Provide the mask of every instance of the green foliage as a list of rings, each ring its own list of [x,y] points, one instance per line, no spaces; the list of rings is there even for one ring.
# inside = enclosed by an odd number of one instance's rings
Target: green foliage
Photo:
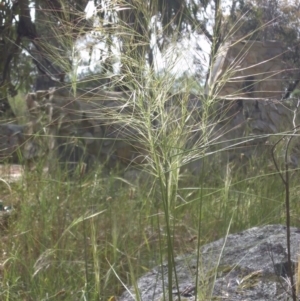
[[[23,183],[11,185],[12,193],[8,191],[6,186],[1,187],[6,203],[13,203],[16,210],[10,220],[9,228],[2,234],[1,247],[5,252],[1,284],[1,298],[12,300],[29,299],[40,300],[52,296],[60,295],[66,299],[79,300],[84,297],[88,300],[102,299],[107,300],[110,296],[120,294],[123,289],[119,279],[128,285],[151,267],[160,263],[160,258],[169,258],[168,239],[168,230],[172,233],[172,252],[176,255],[196,249],[198,238],[201,245],[224,235],[232,218],[230,231],[234,232],[262,224],[281,223],[284,219],[282,200],[283,192],[279,179],[274,173],[257,175],[257,170],[246,176],[242,171],[235,172],[228,170],[224,180],[217,174],[211,174],[209,179],[193,178],[189,177],[182,180],[175,194],[172,175],[161,175],[161,185],[170,184],[171,190],[167,187],[157,190],[149,196],[149,182],[142,187],[133,186],[120,181],[112,175],[108,177],[103,176],[100,171],[91,179],[76,184],[59,182],[60,174],[56,174],[53,180],[44,174],[26,173]],[[300,207],[296,205],[293,214],[293,223],[297,222]],[[295,206],[298,187],[294,185],[292,193]],[[170,197],[164,201],[163,191],[170,192]],[[200,233],[196,230],[201,222]],[[168,220],[165,219],[168,205]]]
[[[176,78],[171,72],[173,66],[167,66],[167,70],[158,76],[145,58],[151,57],[150,44],[149,23],[154,14],[160,15],[164,26],[173,30],[162,29],[165,40],[180,41],[182,31],[187,31],[192,20],[192,28],[206,29],[203,22],[196,19],[197,9],[194,5],[179,5],[177,1],[159,1],[159,5],[148,10],[146,4],[139,1],[126,1],[128,11],[118,14],[122,22],[116,23],[102,10],[98,11],[100,36],[107,42],[114,36],[122,40],[121,71],[119,75],[109,79],[109,88],[130,89],[133,93],[124,106],[134,112],[125,114],[111,113],[113,122],[131,126],[135,134],[133,138],[140,144],[147,157],[146,163],[136,168],[141,180],[137,183],[123,178],[123,174],[113,171],[106,173],[100,167],[91,174],[76,181],[67,180],[62,170],[53,170],[51,174],[44,173],[42,164],[37,164],[34,171],[26,171],[21,181],[11,184],[0,181],[3,200],[15,208],[7,226],[3,228],[1,244],[2,267],[0,271],[0,299],[7,300],[98,300],[108,300],[112,296],[121,294],[124,289],[123,285],[134,285],[139,276],[164,260],[169,263],[167,276],[171,280],[174,273],[174,259],[176,255],[195,250],[204,244],[227,234],[228,229],[233,232],[262,224],[281,223],[285,220],[282,201],[284,190],[274,168],[268,166],[266,156],[249,162],[247,168],[239,161],[218,166],[218,157],[223,155],[213,135],[214,128],[224,120],[225,113],[217,110],[218,100],[214,94],[203,95],[203,87],[189,78]],[[44,72],[51,74],[51,68],[69,76],[74,95],[81,85],[102,85],[104,74],[95,74],[79,84],[77,70],[80,63],[74,47],[75,38],[83,32],[75,21],[81,20],[85,1],[76,2],[82,5],[78,11],[64,8],[63,1],[53,1],[50,12],[46,10],[48,1],[41,1],[41,13],[52,17],[43,30],[49,25],[54,41],[45,36],[38,41],[38,47],[50,63]],[[291,193],[292,205],[292,225],[297,223],[300,209],[298,203],[298,176],[295,171]],[[215,36],[206,35],[214,41],[215,47],[211,53],[215,54],[222,39],[222,11],[216,11],[215,18],[218,28],[213,31]],[[190,90],[202,99],[202,108],[188,106]],[[197,176],[190,173],[188,166],[199,161],[200,171]],[[21,99],[20,94],[11,103],[17,115],[20,109]],[[28,17],[28,0],[21,9],[19,16]],[[34,24],[28,21],[22,36],[30,40],[29,24]],[[178,284],[169,281],[169,293]],[[39,16],[35,24],[39,27],[43,19]],[[200,1],[207,8],[209,1]],[[257,9],[255,18],[261,17]],[[141,176],[144,172],[147,176],[146,180]],[[109,12],[115,13],[113,6]],[[109,59],[113,53],[108,51]],[[171,292],[168,299],[173,300]],[[5,12],[8,7],[5,1]]]
[[[18,94],[12,97],[8,97],[8,99],[11,109],[12,107],[13,112],[16,117],[18,123],[23,124],[26,122],[27,122],[28,116],[26,116],[26,110],[27,112],[26,104],[24,100],[25,96],[25,94],[21,92],[18,93]]]

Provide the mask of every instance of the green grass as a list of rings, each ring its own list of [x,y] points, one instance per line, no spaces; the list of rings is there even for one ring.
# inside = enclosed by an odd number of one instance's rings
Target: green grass
[[[203,99],[203,111],[200,119],[197,109],[189,111],[186,105],[189,88],[188,83],[178,101],[166,111],[174,78],[168,76],[157,79],[153,76],[150,81],[153,86],[151,96],[148,89],[140,89],[133,76],[132,83],[136,85],[136,95],[125,104],[130,108],[134,107],[134,114],[115,113],[114,119],[137,130],[133,140],[143,146],[148,158],[145,164],[140,166],[149,177],[136,183],[122,179],[122,172],[114,171],[103,173],[101,166],[85,178],[69,181],[62,170],[54,170],[50,176],[38,170],[26,173],[21,181],[10,185],[0,182],[4,203],[13,205],[15,209],[6,228],[2,228],[0,284],[0,300],[108,300],[112,296],[119,296],[124,290],[123,284],[133,287],[140,276],[163,261],[169,263],[168,277],[172,278],[174,257],[197,250],[200,246],[231,233],[260,225],[285,222],[284,187],[270,160],[269,153],[248,161],[246,168],[240,161],[220,165],[218,159],[221,154],[211,131],[223,115],[215,111],[217,99]],[[295,172],[291,186],[292,224],[297,226],[299,215],[297,173]],[[191,162],[202,159],[201,170],[197,176],[191,174],[182,167]],[[185,150],[186,145],[191,145],[191,134],[195,128],[201,129],[201,134],[193,138],[193,150]],[[156,112],[157,126],[152,125],[152,112]],[[207,300],[208,296],[203,296],[202,300]],[[99,118],[103,117],[100,109]],[[171,285],[177,285],[170,280]]]
[[[63,172],[55,169],[50,176],[39,171],[27,172],[21,181],[10,185],[0,182],[4,204],[12,204],[15,209],[6,228],[2,228],[0,283],[0,300],[108,300],[112,296],[119,296],[124,290],[123,283],[127,286],[135,285],[137,278],[163,261],[170,263],[167,277],[172,278],[174,257],[196,250],[202,245],[234,232],[260,225],[285,222],[284,187],[270,160],[269,153],[248,161],[246,167],[240,162],[219,165],[218,157],[222,154],[211,131],[227,111],[218,112],[216,99],[207,99],[202,95],[203,111],[188,110],[186,105],[189,92],[189,84],[182,88],[185,93],[166,111],[166,105],[171,101],[174,78],[167,75],[158,79],[153,74],[148,76],[151,89],[140,89],[139,84],[132,74],[132,85],[136,87],[135,94],[126,104],[135,113],[116,113],[112,117],[122,125],[129,125],[136,130],[133,140],[143,146],[148,158],[143,166],[145,174],[149,175],[148,180],[141,180],[137,183],[122,179],[122,173],[115,171],[103,173],[101,166],[86,178],[68,181]],[[300,210],[298,203],[298,175],[295,171],[291,186],[292,214],[292,224],[297,226]],[[202,159],[202,163],[198,177],[183,169],[186,164]],[[152,125],[154,111],[157,125]],[[186,150],[186,145],[192,145],[193,150]],[[198,136],[193,135],[196,128],[200,132]],[[99,118],[103,118],[102,112],[99,108]]]
[[[126,58],[122,55],[123,72],[128,72],[121,84],[114,76],[110,82],[129,87],[133,94],[124,107],[129,106],[129,113],[109,111],[108,117],[99,109],[99,118],[104,122],[117,122],[122,126],[129,126],[135,130],[134,141],[143,147],[148,156],[143,168],[149,179],[136,184],[122,179],[122,173],[112,171],[108,174],[101,173],[101,166],[87,178],[69,182],[59,169],[48,175],[37,171],[25,173],[23,180],[9,186],[0,181],[1,197],[6,205],[12,204],[15,209],[7,226],[2,228],[0,263],[0,300],[20,301],[53,300],[113,300],[109,297],[120,295],[124,290],[123,283],[127,286],[136,285],[136,280],[143,274],[163,261],[169,263],[167,277],[172,278],[174,257],[196,250],[202,245],[234,232],[261,225],[285,222],[284,187],[270,160],[270,154],[249,161],[247,169],[238,162],[219,165],[217,158],[221,151],[212,129],[221,121],[225,124],[226,109],[218,107],[219,102],[212,86],[208,97],[202,94],[204,88],[194,82],[180,82],[181,97],[172,99],[176,79],[170,72],[158,76],[135,57]],[[295,173],[291,187],[292,213],[292,225],[298,225],[300,210],[298,202],[298,174]],[[199,91],[203,107],[189,110],[187,104],[190,90]],[[183,166],[201,158],[202,166],[198,176],[185,172]],[[14,109],[17,116],[24,117],[22,99],[20,94],[15,101]],[[73,92],[77,90],[76,73],[70,75]],[[67,63],[65,59],[57,56],[54,61]],[[67,43],[71,42],[62,35],[58,35]],[[126,67],[135,66],[135,73]],[[177,284],[169,281],[170,287]],[[173,100],[173,106],[167,106]],[[207,296],[203,296],[203,300],[207,301]]]
[[[283,189],[279,177],[273,174],[250,177],[238,173],[232,175],[230,181],[216,178],[213,186],[202,179],[193,178],[185,179],[179,185],[177,194],[167,225],[165,215],[165,207],[159,193],[149,195],[146,184],[143,189],[122,182],[112,175],[106,178],[98,174],[97,179],[90,179],[77,184],[58,182],[58,176],[51,178],[46,175],[27,175],[23,182],[11,185],[12,192],[8,191],[6,186],[1,184],[5,203],[12,203],[16,209],[10,220],[8,227],[2,230],[1,247],[2,251],[1,281],[0,300],[47,300],[52,298],[56,300],[108,300],[110,296],[122,294],[123,288],[120,280],[128,285],[152,267],[160,263],[161,258],[166,261],[170,253],[168,246],[168,226],[171,233],[171,240],[174,256],[196,250],[198,243],[202,245],[225,235],[231,220],[230,232],[240,231],[258,225],[284,222]],[[293,224],[296,225],[299,214],[299,206],[293,206]],[[292,196],[296,205],[297,187],[293,187]]]
[[[23,113],[25,113],[27,109],[26,110],[25,94],[27,94],[19,91],[17,95],[13,97],[9,96],[8,97],[9,104],[12,109],[13,112],[16,117],[18,123],[23,124],[25,123],[28,117]]]

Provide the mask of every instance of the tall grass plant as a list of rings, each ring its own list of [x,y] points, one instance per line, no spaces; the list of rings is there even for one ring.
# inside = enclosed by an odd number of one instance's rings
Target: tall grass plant
[[[218,159],[225,151],[220,143],[222,132],[215,133],[216,126],[226,118],[226,106],[222,112],[215,93],[203,94],[203,87],[199,86],[199,106],[191,105],[189,81],[182,87],[180,95],[174,92],[176,78],[170,71],[174,66],[159,76],[136,57],[124,57],[122,62],[135,65],[134,71],[127,67],[126,82],[121,83],[126,87],[130,86],[130,96],[124,103],[122,112],[116,110],[110,118],[122,127],[132,129],[129,139],[142,150],[145,162],[135,168],[149,176],[138,183],[124,179],[122,175],[113,170],[105,174],[101,165],[85,178],[77,181],[67,181],[64,172],[58,169],[50,175],[38,171],[26,173],[21,181],[10,185],[10,189],[0,181],[3,201],[13,205],[15,209],[6,228],[2,228],[0,283],[0,300],[110,300],[133,285],[136,300],[140,300],[137,285],[138,277],[153,267],[168,262],[168,285],[165,289],[164,300],[173,300],[172,289],[178,285],[175,267],[175,259],[177,255],[197,250],[200,258],[200,247],[204,244],[233,232],[264,224],[283,223],[285,219],[282,202],[284,190],[274,169],[268,165],[266,157],[249,160],[246,169],[240,164],[230,162],[220,165]],[[212,291],[199,272],[196,285],[199,300],[211,300]],[[292,213],[292,224],[298,224],[299,208],[295,206]],[[76,96],[77,78],[70,75],[72,89]],[[291,188],[292,199],[297,199],[298,191],[297,186]],[[192,174],[189,169],[195,163],[199,172]],[[241,144],[241,139],[231,141],[232,145]],[[105,118],[99,108],[99,118]],[[200,262],[197,270],[202,271]],[[194,81],[191,86],[195,92]],[[116,82],[120,86],[119,76]],[[129,42],[123,38],[122,43]],[[210,91],[217,90],[212,86]]]

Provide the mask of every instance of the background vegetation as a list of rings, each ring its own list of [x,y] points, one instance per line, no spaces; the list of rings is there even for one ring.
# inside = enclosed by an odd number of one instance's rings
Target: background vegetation
[[[238,1],[150,1],[114,1],[94,0],[96,10],[92,18],[86,19],[85,9],[88,1],[6,1],[0,2],[0,90],[2,110],[8,113],[11,107],[6,99],[18,93],[61,86],[71,87],[75,95],[78,87],[97,87],[117,91],[135,91],[138,117],[124,116],[138,131],[150,159],[143,172],[148,176],[138,182],[124,180],[116,170],[104,175],[101,165],[92,175],[77,182],[63,181],[64,176],[59,170],[52,178],[42,172],[42,168],[26,173],[22,181],[15,183],[0,182],[3,202],[14,206],[15,210],[8,221],[3,221],[1,240],[0,300],[107,300],[122,293],[125,285],[134,285],[139,276],[163,261],[169,261],[169,275],[172,275],[172,260],[176,255],[193,251],[203,244],[225,235],[228,229],[233,232],[259,225],[284,222],[284,186],[267,158],[253,159],[246,168],[229,164],[220,170],[211,168],[212,157],[206,152],[212,140],[209,129],[213,127],[215,98],[207,99],[202,92],[218,49],[223,41],[236,37],[252,38],[258,40],[279,39],[288,50],[283,58],[288,67],[285,73],[286,99],[296,89],[299,82],[299,35],[298,0],[290,4],[284,1]],[[190,133],[189,122],[195,112],[187,111],[184,102],[180,103],[181,117],[174,120],[174,115],[165,115],[164,104],[177,89],[183,93],[182,99],[195,92],[203,98],[204,110],[200,124],[203,130],[203,137],[195,142],[195,149],[202,149],[197,153],[183,151]],[[188,70],[178,78],[178,64],[182,56],[170,60],[170,53],[177,53],[184,43],[197,39],[202,43],[194,42],[197,56],[185,58],[193,67],[193,73]],[[293,172],[291,189],[292,225],[299,225],[298,183],[297,172]],[[201,171],[197,176],[180,172],[185,164],[202,158]],[[152,112],[156,112],[161,129],[154,129]],[[81,70],[89,65],[91,72],[87,75]],[[205,39],[210,47],[203,47]]]

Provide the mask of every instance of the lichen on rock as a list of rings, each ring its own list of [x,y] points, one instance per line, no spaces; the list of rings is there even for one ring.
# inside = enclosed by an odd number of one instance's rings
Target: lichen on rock
[[[196,252],[175,258],[175,263],[178,282],[178,290],[174,281],[171,286],[174,299],[180,295],[182,300],[195,300],[196,289],[197,287],[197,300],[255,301],[282,301],[287,299],[291,290],[287,273],[286,227],[281,225],[269,225],[260,227],[255,227],[239,233],[232,234],[203,246],[198,260]],[[168,295],[168,266],[164,264],[154,268],[139,279],[136,284],[142,301],[164,300],[164,291]],[[292,258],[295,268],[299,251],[300,229],[291,227],[291,248]],[[138,300],[135,295],[135,290],[133,288],[121,295],[118,301],[129,301]],[[195,283],[197,272],[198,274],[198,283]]]

